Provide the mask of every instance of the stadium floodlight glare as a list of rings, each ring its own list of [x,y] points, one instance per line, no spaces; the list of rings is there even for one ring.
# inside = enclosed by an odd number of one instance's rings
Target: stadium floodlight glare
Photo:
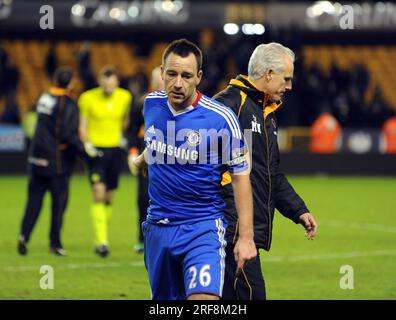
[[[183,2],[179,0],[171,1],[173,0],[163,0],[161,4],[161,6],[162,10],[168,13],[176,15],[177,14],[182,10],[183,6]]]
[[[335,5],[334,6],[335,14],[339,15],[342,14],[343,10],[343,5],[337,2],[333,4]]]
[[[306,15],[310,18],[315,18],[316,16],[316,12],[315,14],[314,9],[311,5],[311,7],[308,7],[306,11]]]
[[[174,10],[176,13],[180,12],[183,8],[184,4],[183,1],[179,0],[174,0],[173,2],[174,6]]]
[[[71,10],[72,14],[78,16],[82,16],[84,15],[86,10],[84,6],[80,4],[77,4],[73,5],[73,6]]]
[[[6,7],[12,6],[11,5],[13,0],[0,0],[0,10]]]
[[[125,11],[121,9],[116,7],[117,8],[112,8],[109,12],[109,16],[113,19],[120,21],[125,21],[126,19],[126,15]]]
[[[13,0],[0,0],[0,5],[1,7],[6,6],[8,6],[12,4]]]
[[[264,34],[265,30],[265,27],[261,24],[243,24],[241,30],[242,28],[242,32],[246,35],[260,35]]]
[[[104,9],[100,7],[96,10],[95,10],[92,16],[92,19],[98,22],[103,20],[106,16],[106,12],[108,11],[104,10],[102,10]]]
[[[12,1],[14,0],[0,0],[0,19],[5,19],[9,17],[11,13],[12,9]]]
[[[170,0],[166,0],[162,2],[162,6],[161,4],[163,10],[167,12],[172,13],[174,8],[174,3]]]
[[[320,16],[324,13],[326,13],[330,15],[332,15],[336,13],[336,11],[339,11],[339,6],[337,6],[329,1],[316,1],[312,6],[308,7],[306,11],[306,15],[310,18],[315,18]]]
[[[254,30],[256,35],[261,35],[265,33],[265,29],[264,25],[260,24],[254,24]]]
[[[223,26],[223,30],[226,34],[230,35],[234,35],[238,33],[239,31],[239,26],[237,24],[233,23],[227,23]]]
[[[377,12],[381,12],[382,13],[386,12],[386,8],[387,10],[385,3],[381,2],[377,2],[375,5],[375,7],[377,11]]]
[[[249,35],[253,35],[254,33],[254,28],[253,24],[243,24],[241,29],[244,34]]]
[[[162,7],[162,0],[156,0],[153,2],[153,6],[156,11],[161,12],[163,10]]]
[[[319,1],[318,4],[321,7],[322,11],[330,15],[335,13],[335,9],[333,4],[329,1]]]
[[[130,17],[134,18],[138,17],[139,13],[139,9],[136,5],[132,5],[128,8],[127,12]]]

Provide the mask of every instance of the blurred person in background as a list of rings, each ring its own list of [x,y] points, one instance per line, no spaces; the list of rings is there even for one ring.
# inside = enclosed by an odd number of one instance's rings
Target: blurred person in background
[[[56,51],[56,47],[54,42],[51,42],[49,46],[49,48],[47,56],[45,62],[45,68],[47,75],[50,79],[52,78],[55,71],[57,67],[58,61],[57,63]]]
[[[145,149],[144,136],[144,127],[143,108],[144,100],[147,95],[146,93],[137,103],[135,103],[131,109],[130,118],[130,126],[128,135],[130,148],[128,154],[128,163],[130,170],[133,175],[138,177],[138,198],[139,220],[138,228],[139,232],[138,242],[135,247],[135,252],[140,253],[144,252],[144,241],[141,226],[146,219],[148,206],[149,206],[148,181],[147,175],[140,171],[137,172],[133,163],[137,157]],[[161,76],[161,67],[159,66],[152,70],[150,86],[149,92],[160,90],[164,90],[164,83]]]
[[[90,43],[86,40],[81,46],[77,54],[77,58],[78,66],[79,73],[84,85],[84,89],[87,90],[94,88],[96,85],[94,74],[92,70],[91,59],[91,47]]]
[[[377,86],[375,89],[374,94],[366,109],[366,123],[368,127],[375,128],[381,128],[386,120],[390,118],[394,114],[394,110],[389,106],[384,97],[381,89]]]
[[[17,91],[20,78],[20,73],[16,65],[12,63],[12,62],[5,50],[0,48],[0,100],[3,96],[5,99],[5,106],[3,111],[0,117],[0,122],[12,124],[20,124],[20,119],[19,108],[17,102]]]
[[[384,122],[381,132],[382,138],[382,153],[393,154],[391,153],[396,154],[396,114],[394,113],[391,117]]]
[[[233,110],[240,120],[242,130],[252,130],[251,153],[251,169],[250,178],[253,192],[254,220],[254,237],[257,248],[269,251],[271,246],[273,221],[275,208],[285,216],[294,222],[302,224],[305,228],[308,239],[314,239],[317,228],[317,223],[301,198],[295,191],[279,168],[280,157],[277,140],[277,134],[278,126],[274,112],[280,107],[284,94],[292,89],[295,55],[291,50],[278,43],[270,43],[257,46],[250,57],[248,68],[248,76],[240,75],[230,81],[229,86],[214,97],[218,101]],[[227,245],[226,250],[226,266],[223,299],[262,300],[266,299],[265,284],[262,273],[260,257],[245,266],[239,276],[235,275],[236,264],[233,255],[234,245],[238,238],[237,234],[239,226],[230,175],[226,172],[223,176],[223,197],[226,203],[226,216],[228,223],[226,234]]]
[[[80,110],[80,137],[83,142],[86,149],[90,150],[91,148],[98,149],[103,157],[88,160],[89,179],[92,187],[93,201],[91,208],[91,214],[95,237],[95,252],[102,257],[106,257],[109,253],[108,228],[112,212],[112,205],[114,192],[118,187],[119,176],[121,172],[124,158],[124,150],[122,149],[123,139],[123,135],[128,126],[128,115],[132,100],[132,96],[129,91],[118,87],[119,83],[119,77],[115,68],[111,67],[104,67],[101,71],[98,79],[99,87],[84,92],[79,98],[78,103]]]
[[[20,108],[18,106],[16,99],[16,95],[7,95],[5,101],[5,105],[3,110],[0,116],[0,123],[14,125],[19,125],[21,122]]]
[[[7,80],[6,75],[6,71],[9,59],[7,51],[4,48],[0,47],[0,99],[5,95],[6,81]]]
[[[27,255],[27,244],[40,213],[45,192],[50,191],[52,199],[50,237],[50,252],[57,255],[65,256],[66,252],[61,241],[61,231],[64,213],[67,205],[69,190],[69,179],[72,173],[76,155],[80,153],[85,155],[84,148],[78,136],[78,123],[79,119],[77,103],[68,95],[73,85],[73,73],[69,67],[61,67],[55,71],[52,87],[41,95],[37,104],[37,123],[35,132],[31,142],[28,154],[28,171],[29,175],[28,198],[18,241],[18,252],[22,255]],[[93,157],[98,155],[93,149],[89,155]]]
[[[313,153],[328,154],[337,152],[340,149],[342,129],[336,118],[332,115],[329,109],[324,109],[322,113],[319,116],[314,122],[311,128],[311,137],[309,149]]]

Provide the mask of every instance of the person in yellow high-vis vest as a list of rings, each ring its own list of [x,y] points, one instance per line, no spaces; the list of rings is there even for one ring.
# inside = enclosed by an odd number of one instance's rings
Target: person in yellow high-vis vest
[[[118,87],[119,81],[117,71],[111,67],[106,67],[101,70],[98,80],[100,86],[82,93],[78,101],[80,112],[80,136],[84,144],[86,150],[93,148],[97,149],[101,152],[102,156],[88,161],[89,177],[92,186],[93,198],[93,202],[91,208],[91,213],[95,236],[95,252],[105,258],[109,253],[108,228],[110,219],[112,212],[112,202],[114,191],[117,189],[119,176],[121,172],[124,156],[124,152],[121,147],[123,139],[123,131],[128,125],[128,113],[132,100],[132,96],[130,92],[124,89]]]

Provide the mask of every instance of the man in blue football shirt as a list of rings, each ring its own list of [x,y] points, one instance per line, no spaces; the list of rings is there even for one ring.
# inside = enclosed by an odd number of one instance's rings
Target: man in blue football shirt
[[[239,236],[234,252],[238,273],[247,262],[255,258],[257,253],[253,238],[252,197],[249,177],[248,154],[237,118],[232,112],[221,104],[201,94],[197,89],[202,76],[202,52],[196,45],[184,39],[173,41],[164,51],[161,71],[165,86],[165,91],[157,91],[148,95],[144,103],[145,137],[146,148],[143,154],[136,159],[135,165],[140,168],[148,161],[148,169],[150,204],[146,221],[142,227],[144,235],[145,263],[148,272],[153,299],[186,299],[213,300],[221,298],[224,276],[225,241],[224,236],[226,225],[224,214],[225,205],[221,195],[221,176],[227,169],[231,174],[239,220]]]

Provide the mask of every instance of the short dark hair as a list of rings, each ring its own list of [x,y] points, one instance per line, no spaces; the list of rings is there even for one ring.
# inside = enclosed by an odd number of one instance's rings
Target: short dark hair
[[[196,59],[197,63],[198,71],[202,69],[202,61],[203,59],[202,52],[199,47],[195,44],[185,39],[177,39],[179,40],[175,40],[168,45],[163,54],[162,60],[164,65],[166,59],[171,54],[169,53],[173,53],[180,56],[181,57],[186,57],[191,53],[193,53]]]
[[[112,66],[105,66],[100,70],[99,75],[101,77],[103,76],[107,78],[113,76],[113,75],[117,77],[118,79],[118,72],[116,68]]]
[[[54,81],[56,86],[63,88],[67,88],[71,81],[73,77],[73,72],[71,68],[67,66],[64,66],[57,68],[54,73]]]

